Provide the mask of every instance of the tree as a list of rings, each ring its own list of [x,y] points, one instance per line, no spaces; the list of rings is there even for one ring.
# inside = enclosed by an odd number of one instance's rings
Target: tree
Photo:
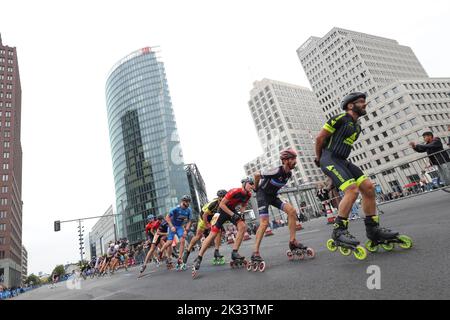
[[[52,272],[52,276],[53,274],[57,274],[60,278],[61,277],[65,275],[65,270],[63,265],[57,265]]]
[[[29,275],[25,281],[26,284],[33,285],[37,285],[41,284],[41,281],[39,277],[33,274]]]

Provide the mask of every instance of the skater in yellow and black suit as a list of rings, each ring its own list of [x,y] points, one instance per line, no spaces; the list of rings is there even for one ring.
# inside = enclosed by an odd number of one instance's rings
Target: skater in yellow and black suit
[[[228,192],[225,190],[219,190],[217,193],[217,198],[203,206],[199,221],[198,222],[196,234],[191,240],[189,245],[183,256],[183,262],[186,263],[189,256],[196,242],[200,240],[205,231],[211,229],[211,221],[213,217],[218,211],[220,202],[226,194]],[[221,241],[221,237],[220,235],[215,238],[215,250],[214,255],[215,259],[219,259],[223,258],[219,252]]]
[[[353,144],[358,138],[361,132],[361,128],[358,121],[359,117],[366,115],[366,93],[355,92],[345,96],[341,103],[341,107],[345,112],[329,119],[317,136],[315,149],[316,153],[315,163],[321,168],[324,173],[332,179],[334,186],[344,192],[344,196],[339,205],[339,212],[335,222],[332,238],[338,245],[342,244],[348,248],[356,249],[355,256],[359,259],[363,259],[367,256],[364,248],[358,247],[359,241],[348,232],[348,218],[350,211],[360,192],[362,196],[362,206],[366,217],[365,222],[367,235],[369,239],[375,242],[385,239],[391,239],[399,234],[379,227],[379,220],[376,214],[376,200],[373,182],[365,176],[361,169],[349,161],[347,159],[351,152]]]

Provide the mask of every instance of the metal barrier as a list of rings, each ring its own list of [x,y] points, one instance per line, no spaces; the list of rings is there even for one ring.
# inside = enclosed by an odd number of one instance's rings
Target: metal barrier
[[[375,183],[375,189],[377,197],[377,202],[383,202],[438,189],[446,190],[450,185],[450,150],[448,149],[430,155],[426,155],[418,159],[389,168],[375,174],[370,175],[370,179]]]

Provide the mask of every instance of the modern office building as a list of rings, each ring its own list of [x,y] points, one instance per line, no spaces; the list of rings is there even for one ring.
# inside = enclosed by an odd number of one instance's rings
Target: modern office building
[[[25,247],[23,245],[22,248],[22,264],[21,262],[22,268],[22,283],[24,283],[27,277],[28,267],[28,253]]]
[[[186,164],[185,169],[189,185],[190,193],[192,200],[190,207],[191,207],[193,213],[194,219],[198,220],[202,208],[208,201],[205,183],[196,164]]]
[[[315,166],[314,161],[315,156],[314,149],[314,138],[320,130],[325,120],[314,95],[312,91],[304,87],[268,79],[254,82],[250,95],[249,108],[257,131],[264,154],[244,166],[245,174],[250,175],[258,171],[275,167],[280,165],[279,154],[281,150],[291,147],[298,151],[298,163],[296,168],[293,172],[293,177],[287,186],[294,187],[307,183],[316,183],[325,179],[320,169]]]
[[[157,47],[152,48],[146,47],[130,54],[118,62],[112,69],[107,78],[106,89],[106,100],[110,137],[112,160],[116,194],[116,208],[118,215],[118,231],[119,237],[127,237],[132,244],[145,239],[144,231],[146,215],[168,214],[169,210],[177,205],[181,196],[189,192],[189,187],[184,166],[183,159],[165,73],[164,65],[159,54]]]
[[[111,205],[103,215],[93,227],[88,236],[89,242],[85,244],[86,250],[88,250],[90,257],[95,256],[99,256],[105,254],[108,246],[108,242],[114,242],[118,239],[117,236],[117,232],[114,217],[110,215],[114,214],[113,207]]]
[[[21,130],[21,87],[17,54],[16,48],[4,45],[0,35],[0,154],[1,160],[0,169],[2,178],[0,182],[1,191],[0,196],[0,278],[3,278],[3,284],[8,287],[19,286],[22,280],[22,165]]]
[[[340,106],[341,99],[350,92],[359,91],[368,93],[367,115],[361,118],[362,134],[355,144],[350,159],[370,175],[381,171],[391,172],[393,168],[403,163],[424,156],[413,151],[409,145],[410,141],[420,142],[422,133],[428,130],[432,130],[436,136],[447,137],[447,125],[450,121],[450,78],[430,78],[411,49],[393,40],[338,28],[334,28],[322,38],[310,37],[297,51],[298,56],[321,107],[327,118],[343,112]],[[417,177],[412,175],[407,179],[411,181]],[[383,191],[394,191],[385,186]]]

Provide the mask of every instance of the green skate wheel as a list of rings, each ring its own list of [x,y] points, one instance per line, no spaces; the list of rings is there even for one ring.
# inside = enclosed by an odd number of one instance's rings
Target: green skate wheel
[[[394,247],[394,244],[393,243],[390,243],[386,244],[381,244],[382,248],[386,251],[392,251]]]
[[[220,260],[220,264],[223,265],[225,264],[225,259],[223,256]]]
[[[374,253],[378,251],[378,245],[374,245],[372,241],[370,240],[369,240],[365,243],[365,247],[371,252]]]
[[[367,251],[361,246],[357,246],[355,251],[353,252],[356,259],[357,258],[358,260],[362,260],[366,259],[367,255]]]
[[[214,264],[212,265],[217,265],[216,259],[213,259],[212,263]]]
[[[327,249],[332,252],[335,252],[337,250],[337,246],[336,246],[334,241],[333,239],[329,239],[326,244]],[[288,256],[289,258],[289,255]]]
[[[349,256],[351,253],[351,249],[343,248],[344,247],[339,247],[339,250],[341,254],[345,256]]]
[[[405,235],[400,235],[398,238],[403,242],[399,244],[400,247],[404,249],[409,249],[413,246],[413,242],[411,238]]]

